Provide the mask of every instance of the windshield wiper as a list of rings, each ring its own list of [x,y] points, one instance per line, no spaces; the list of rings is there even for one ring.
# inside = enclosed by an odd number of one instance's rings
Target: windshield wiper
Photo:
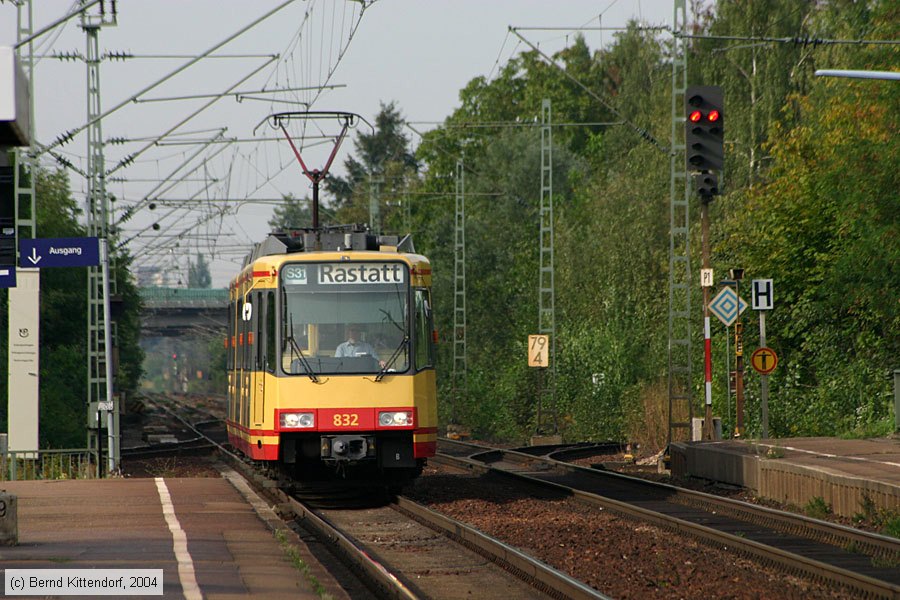
[[[306,357],[295,340],[293,335],[289,335],[287,339],[291,346],[292,365],[294,358],[294,352],[296,352],[297,360],[299,360],[307,375],[314,383],[320,383],[319,379],[311,367]]]
[[[384,377],[397,359],[401,354],[405,347],[408,347],[410,339],[409,336],[404,335],[402,340],[389,359],[378,373],[375,379],[375,382],[380,382]]]

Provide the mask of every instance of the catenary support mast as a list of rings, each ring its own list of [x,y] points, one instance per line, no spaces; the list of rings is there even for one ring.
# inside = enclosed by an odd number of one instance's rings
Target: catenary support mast
[[[87,161],[88,187],[86,216],[88,236],[100,238],[101,247],[101,266],[88,268],[88,411],[97,415],[97,429],[90,432],[89,446],[98,450],[98,459],[102,460],[99,450],[102,443],[101,432],[103,416],[105,416],[108,436],[107,447],[107,470],[113,473],[118,467],[118,411],[114,404],[111,354],[112,348],[112,335],[110,319],[110,294],[115,285],[109,275],[108,239],[109,235],[109,201],[105,187],[104,143],[102,136],[100,73],[99,32],[102,27],[116,25],[116,14],[103,9],[105,3],[101,2],[99,15],[82,14],[81,26],[86,35],[88,151]]]
[[[670,169],[670,225],[669,270],[668,347],[668,444],[676,440],[675,430],[681,429],[690,432],[693,415],[691,369],[691,282],[689,214],[690,185],[685,162],[685,145],[683,140],[684,120],[683,110],[685,93],[687,86],[687,55],[686,42],[683,36],[686,26],[686,0],[674,0],[672,75],[671,93],[672,99]]]
[[[466,251],[465,228],[465,181],[464,158],[460,158],[456,164],[456,193],[454,261],[454,312],[452,388],[453,402],[451,410],[450,421],[453,425],[458,422],[458,414],[467,395],[466,303],[466,269],[465,265]]]
[[[555,313],[554,240],[552,142],[552,121],[551,100],[546,98],[542,101],[540,217],[539,313],[538,333],[549,336],[549,356],[548,367],[542,369],[542,380],[539,392],[537,426],[538,434],[556,434],[558,430],[556,403],[556,338]]]
[[[40,270],[33,268],[16,268],[17,286],[9,289],[8,314],[8,390],[16,392],[8,394],[8,448],[13,451],[37,450],[39,445],[39,402],[40,356],[39,340]],[[30,149],[16,148],[14,154],[13,174],[14,222],[18,239],[36,238],[35,181],[37,160],[36,155],[34,96],[34,69],[33,40],[33,8],[31,0],[17,3],[17,35],[19,42],[16,47],[16,52],[27,78],[29,105],[29,131]]]

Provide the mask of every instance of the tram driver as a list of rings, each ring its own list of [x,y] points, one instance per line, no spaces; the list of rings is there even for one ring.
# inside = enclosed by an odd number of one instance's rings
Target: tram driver
[[[360,326],[356,325],[351,325],[347,327],[346,336],[347,340],[338,345],[335,353],[335,357],[361,357],[366,356],[371,357],[376,360],[382,369],[385,365],[385,361],[381,360],[376,353],[372,345],[362,339],[362,330]]]

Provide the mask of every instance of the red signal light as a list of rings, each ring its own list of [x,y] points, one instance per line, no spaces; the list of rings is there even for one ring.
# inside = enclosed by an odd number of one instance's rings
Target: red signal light
[[[708,116],[708,120],[711,122],[715,122],[719,120],[720,116],[720,114],[718,110],[711,110]]]
[[[689,117],[688,117],[690,121],[695,123],[699,122],[702,118],[702,114],[700,110],[695,110],[690,113]]]

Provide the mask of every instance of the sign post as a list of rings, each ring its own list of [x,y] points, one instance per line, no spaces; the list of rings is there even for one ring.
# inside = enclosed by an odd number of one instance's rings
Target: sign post
[[[709,300],[710,289],[714,285],[713,280],[714,276],[713,269],[709,267],[709,251],[708,230],[709,226],[708,205],[708,197],[702,203],[703,239],[703,262],[704,266],[701,270],[701,284],[703,295],[704,341],[704,368],[705,390],[705,411],[703,433],[704,439],[711,440],[715,438],[712,420],[712,371],[711,348],[711,334]]]
[[[111,381],[111,358],[109,354],[111,346],[109,316],[109,306],[107,240],[95,237],[83,238],[24,238],[19,240],[19,274],[22,279],[26,273],[33,273],[34,280],[39,281],[38,269],[56,267],[87,267],[100,265],[102,257],[104,295],[106,302],[104,313],[106,337],[104,341],[106,356],[106,371],[107,381]],[[17,325],[19,344],[24,344],[27,337],[33,337],[36,350],[32,351],[34,365],[31,369],[32,385],[37,386],[37,346],[39,321],[35,321],[26,325]],[[99,405],[107,411],[107,421],[111,449],[115,432],[112,427],[112,403],[111,387],[107,386],[107,400]],[[37,406],[35,405],[33,419],[17,409],[21,417],[26,418],[29,423],[33,421],[35,430],[33,437],[37,441]],[[29,357],[26,351],[17,351],[18,360],[24,360]],[[10,431],[24,431],[25,428],[17,423],[15,427],[10,426]],[[19,389],[21,385],[11,379],[12,388]]]
[[[766,349],[766,312],[774,307],[773,296],[773,279],[754,279],[752,283],[752,309],[759,311],[760,349],[752,355],[756,357],[760,350]],[[772,351],[771,355],[775,358],[770,370],[765,372],[761,371],[761,439],[768,439],[768,372],[772,371],[777,363],[777,357]]]
[[[709,304],[709,309],[726,327],[735,326],[735,344],[736,366],[735,376],[736,416],[735,437],[740,437],[743,430],[743,389],[742,385],[743,371],[742,323],[738,320],[741,314],[747,307],[746,302],[740,297],[738,292],[730,287],[732,284],[739,289],[739,279],[735,277],[727,282]]]
[[[557,443],[555,420],[555,406],[554,409],[554,436],[544,436],[541,427],[543,420],[543,402],[545,369],[550,366],[550,359],[551,349],[549,335],[544,334],[528,335],[528,367],[538,367],[538,398],[536,415],[537,431],[536,435],[532,436],[532,445],[551,443]]]

